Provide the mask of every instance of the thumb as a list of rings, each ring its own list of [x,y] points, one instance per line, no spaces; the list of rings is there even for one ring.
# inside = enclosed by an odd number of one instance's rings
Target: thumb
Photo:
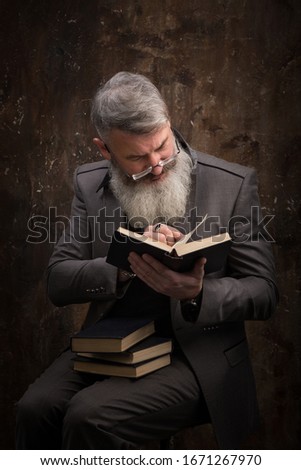
[[[200,271],[203,270],[204,267],[207,261],[207,259],[203,257],[203,258],[198,259],[195,264],[193,270],[195,274],[199,275]]]

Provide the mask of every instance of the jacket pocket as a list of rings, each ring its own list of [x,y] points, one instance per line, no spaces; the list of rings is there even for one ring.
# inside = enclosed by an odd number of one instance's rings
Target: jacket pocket
[[[227,350],[223,351],[227,359],[230,366],[234,367],[245,359],[249,356],[249,351],[247,341],[245,337],[241,342],[232,347]]]

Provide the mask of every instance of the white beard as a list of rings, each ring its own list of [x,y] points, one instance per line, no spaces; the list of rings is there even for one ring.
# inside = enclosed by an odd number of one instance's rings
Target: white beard
[[[162,171],[167,173],[162,181],[146,181],[152,176],[148,175],[139,181],[133,181],[126,175],[113,163],[111,169],[111,173],[110,188],[117,199],[120,203],[122,209],[127,216],[130,224],[133,228],[138,228],[161,222],[172,225],[178,220],[184,218],[188,198],[191,186],[191,178],[192,162],[190,156],[181,150],[173,167]]]

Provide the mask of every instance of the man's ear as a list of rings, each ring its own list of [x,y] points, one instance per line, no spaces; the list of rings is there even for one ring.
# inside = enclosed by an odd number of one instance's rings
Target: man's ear
[[[111,156],[107,149],[106,145],[105,144],[101,139],[97,137],[98,138],[93,138],[93,142],[98,148],[100,152],[104,159],[111,160]]]

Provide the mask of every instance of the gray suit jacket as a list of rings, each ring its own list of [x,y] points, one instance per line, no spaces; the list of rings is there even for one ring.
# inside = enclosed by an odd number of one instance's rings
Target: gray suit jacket
[[[260,225],[260,214],[256,175],[254,170],[224,161],[191,149],[182,138],[178,136],[183,146],[195,162],[195,187],[192,204],[196,210],[194,214],[207,215],[211,233],[216,233],[222,228],[227,228],[234,241],[231,248],[227,264],[222,271],[206,276],[204,280],[201,308],[195,322],[186,321],[182,314],[180,302],[171,298],[171,314],[174,333],[197,377],[205,397],[217,439],[221,448],[238,448],[241,442],[258,423],[258,410],[254,380],[251,367],[244,325],[244,320],[264,320],[270,317],[276,306],[278,296],[275,280],[273,258],[270,245],[265,239],[268,235]],[[117,269],[106,263],[106,256],[114,230],[124,223],[124,216],[108,186],[108,162],[98,162],[84,165],[77,169],[74,178],[75,195],[73,200],[70,224],[56,246],[48,267],[48,290],[50,299],[58,306],[74,303],[91,302],[86,323],[91,323],[109,311],[117,295],[116,289]]]

